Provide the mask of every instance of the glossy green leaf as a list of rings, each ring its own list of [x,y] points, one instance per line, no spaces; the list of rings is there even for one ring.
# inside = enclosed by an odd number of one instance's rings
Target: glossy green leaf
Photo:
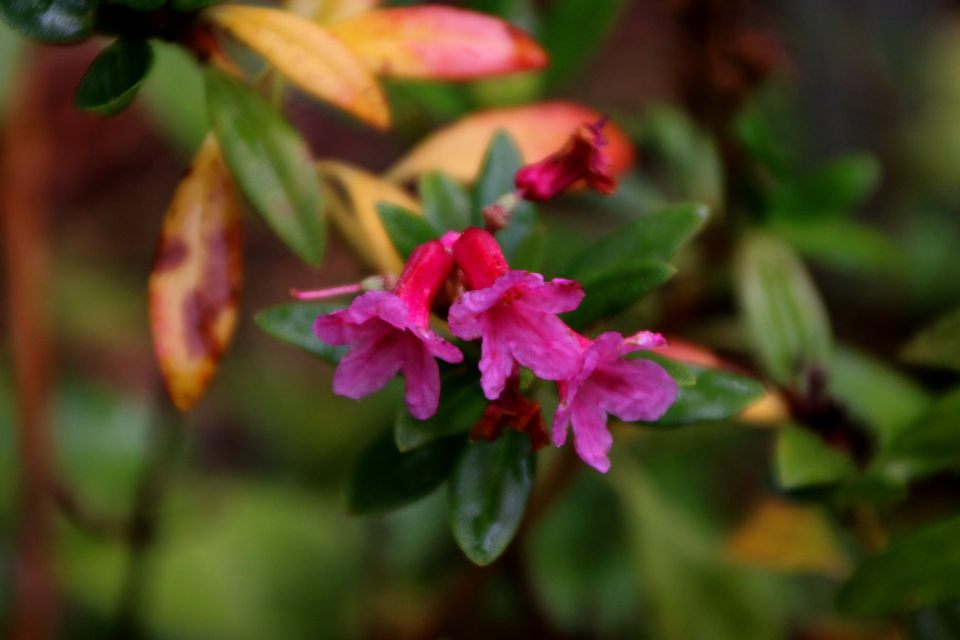
[[[929,607],[960,597],[960,581],[956,578],[960,570],[960,517],[954,516],[897,540],[885,551],[864,561],[840,592],[837,602],[843,611],[862,615],[881,616]]]
[[[156,57],[151,71],[141,89],[141,99],[160,128],[177,142],[180,149],[187,154],[198,148],[210,130],[204,94],[204,77],[198,62],[179,45],[155,41],[151,44]]]
[[[319,315],[334,312],[344,307],[316,302],[299,302],[279,305],[265,310],[255,316],[255,321],[259,327],[274,338],[300,348],[322,359],[335,364],[339,362],[348,350],[348,346],[331,346],[321,341],[313,332],[313,325]]]
[[[75,95],[75,104],[78,109],[97,113],[103,115],[113,115],[123,110],[132,103],[143,81],[151,69],[153,58],[153,50],[146,40],[120,38],[100,52],[78,84]]]
[[[309,150],[300,136],[279,111],[250,88],[216,71],[206,73],[206,97],[211,124],[219,142],[227,164],[238,185],[275,232],[300,258],[311,264],[318,264],[323,256],[325,233],[322,217],[322,199],[318,179]]]
[[[830,447],[816,434],[808,430],[789,425],[779,428],[775,455],[777,479],[779,486],[787,490],[805,487],[833,484],[854,474],[856,469],[850,457]]]
[[[505,429],[501,436],[494,442],[477,441],[469,444],[458,461],[450,478],[449,489],[449,515],[453,534],[459,546],[471,561],[479,565],[489,564],[502,554],[515,534],[525,512],[534,477],[535,457],[531,454],[529,436]]]
[[[813,219],[835,217],[844,215],[876,189],[880,176],[879,163],[871,156],[863,154],[854,154],[839,159],[800,179],[788,182],[781,188],[775,191],[770,206],[772,216],[783,218],[790,218],[810,223]]]
[[[903,349],[901,356],[905,361],[920,365],[960,370],[960,308],[938,319],[933,325],[926,328],[916,335]]]
[[[810,374],[815,371],[826,372],[831,364],[832,338],[827,312],[814,283],[802,263],[788,245],[770,236],[755,232],[744,238],[735,266],[736,289],[745,324],[744,328],[767,373],[777,382],[803,389]]]
[[[436,230],[423,218],[398,205],[384,201],[376,203],[377,212],[382,224],[395,248],[405,261],[418,246],[439,237]]]
[[[426,220],[441,234],[451,230],[462,231],[470,225],[471,215],[471,201],[469,193],[456,181],[448,175],[441,172],[427,172],[421,178],[419,185],[419,193]]]
[[[694,386],[697,382],[697,377],[691,367],[685,364],[650,351],[642,351],[627,355],[628,359],[641,358],[653,361],[662,367],[675,381],[680,386]]]
[[[493,204],[501,197],[515,191],[514,176],[523,164],[523,159],[519,149],[508,132],[502,129],[497,131],[491,139],[482,162],[475,185],[471,225],[483,227],[482,209]]]
[[[930,410],[909,427],[900,431],[885,450],[885,457],[890,459],[915,461],[921,467],[913,473],[928,473],[945,468],[960,465],[960,389],[956,389],[934,403]]]
[[[677,400],[660,419],[651,423],[637,423],[668,427],[679,426],[705,421],[715,421],[729,419],[757,402],[765,396],[766,390],[762,383],[754,379],[723,370],[686,365],[687,370],[692,373],[696,381],[693,385],[679,383]]]
[[[895,272],[905,266],[905,255],[891,238],[877,230],[865,225],[841,219],[803,220],[778,221],[771,226],[775,234],[788,242],[803,256],[844,272]]]
[[[435,415],[426,420],[418,420],[412,417],[405,408],[400,410],[395,425],[395,442],[400,451],[408,451],[422,446],[439,438],[469,431],[482,417],[489,402],[484,395],[479,383],[479,378],[472,374],[455,373],[442,378],[441,392],[438,410]]]
[[[579,281],[583,287],[585,295],[578,308],[562,315],[563,319],[575,330],[604,319],[612,317],[628,309],[648,294],[671,278],[677,270],[673,266],[653,260],[624,257],[619,262],[587,272],[585,271],[574,274],[571,279]]]
[[[448,477],[465,442],[466,437],[453,437],[436,440],[412,451],[401,452],[396,448],[392,430],[384,433],[361,455],[347,483],[344,496],[346,508],[351,514],[363,516],[381,514],[412,503],[430,494]]]
[[[0,18],[15,29],[25,35],[38,40],[59,44],[75,42],[89,36],[95,24],[97,0],[0,0]]]
[[[565,0],[549,4],[543,17],[543,43],[550,55],[550,66],[547,72],[548,82],[553,85],[560,84],[581,67],[602,44],[604,39],[610,32],[625,3],[624,0]]]
[[[585,274],[598,273],[621,264],[627,260],[650,260],[666,262],[701,229],[707,218],[707,208],[700,205],[686,204],[673,206],[641,218],[630,224],[620,228],[597,241],[571,260],[563,273],[564,277],[575,279]]]

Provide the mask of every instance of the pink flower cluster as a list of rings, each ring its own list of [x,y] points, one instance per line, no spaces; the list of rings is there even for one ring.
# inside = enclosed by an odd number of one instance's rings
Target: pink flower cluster
[[[458,277],[466,290],[451,304],[447,317],[451,334],[464,340],[481,340],[481,388],[492,403],[478,427],[477,437],[496,437],[503,425],[529,431],[535,446],[545,434],[537,405],[519,395],[519,366],[527,367],[539,378],[557,382],[561,400],[553,422],[553,441],[558,447],[565,443],[568,426],[572,423],[576,450],[583,460],[603,473],[609,469],[608,453],[613,441],[606,426],[608,413],[627,421],[658,419],[676,399],[676,382],[658,365],[646,359],[628,360],[622,357],[631,352],[667,344],[660,334],[642,332],[625,340],[619,333],[606,332],[593,341],[573,331],[556,314],[576,309],[585,294],[578,282],[557,278],[547,282],[540,274],[510,269],[496,240],[489,232],[472,226],[462,233],[421,245],[411,256],[393,291],[370,291],[356,298],[348,309],[320,316],[313,330],[327,344],[351,346],[338,368],[334,380],[334,392],[357,399],[379,389],[401,369],[406,380],[406,405],[413,416],[424,420],[437,412],[440,390],[439,369],[435,357],[450,362],[462,362],[462,352],[429,328],[429,314],[435,298],[449,278]]]

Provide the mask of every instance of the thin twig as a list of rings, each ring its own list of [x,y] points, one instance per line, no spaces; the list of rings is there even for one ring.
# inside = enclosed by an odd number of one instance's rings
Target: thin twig
[[[53,523],[48,481],[51,463],[50,426],[47,410],[51,362],[51,339],[47,320],[48,280],[46,233],[52,154],[50,135],[46,127],[47,111],[43,99],[40,49],[34,46],[24,56],[31,62],[23,74],[24,86],[12,93],[0,154],[0,208],[4,229],[9,329],[13,355],[17,412],[17,441],[19,464],[19,530],[15,563],[13,612],[9,637],[13,640],[44,640],[56,636],[57,601],[53,562]]]

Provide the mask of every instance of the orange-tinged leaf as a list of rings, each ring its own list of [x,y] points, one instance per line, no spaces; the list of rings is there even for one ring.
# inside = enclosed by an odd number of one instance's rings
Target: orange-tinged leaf
[[[420,204],[396,185],[348,164],[335,161],[321,161],[316,164],[327,201],[327,213],[329,218],[357,254],[366,264],[380,273],[399,274],[403,266],[403,262],[386,232],[376,211],[376,203],[382,201],[391,202],[422,216]]]
[[[375,8],[385,0],[290,0],[284,4],[287,11],[313,20],[321,24],[325,24],[349,18]]]
[[[440,170],[464,182],[472,182],[477,175],[483,155],[492,136],[499,128],[508,131],[520,149],[526,163],[536,162],[557,151],[562,147],[576,127],[585,122],[595,122],[602,116],[598,112],[578,104],[564,101],[554,101],[519,107],[491,110],[469,116],[429,136],[390,169],[387,175],[392,180],[406,182],[427,171]],[[620,175],[634,164],[634,150],[626,133],[611,121],[603,128],[609,142],[604,150],[611,159],[613,172]]]
[[[795,505],[776,499],[770,499],[761,503],[759,507],[733,535],[727,542],[727,554],[733,561],[785,572],[819,573],[834,576],[841,576],[849,570],[849,566],[824,515],[817,507]]]
[[[426,5],[369,11],[329,26],[330,32],[342,41],[376,74],[391,77],[450,80],[463,80],[492,75],[543,68],[548,62],[548,55],[531,37],[504,20],[472,11],[442,6]]]
[[[179,186],[165,216],[149,284],[149,311],[155,352],[172,401],[182,411],[189,410],[204,392],[234,331],[242,272],[242,256],[239,201],[214,137],[209,134]]]
[[[390,122],[389,108],[378,82],[362,62],[341,42],[322,27],[309,20],[281,10],[229,4],[223,4],[207,10],[206,15],[240,41],[259,54],[296,85],[320,99],[332,103],[371,125],[383,129],[388,127]]]

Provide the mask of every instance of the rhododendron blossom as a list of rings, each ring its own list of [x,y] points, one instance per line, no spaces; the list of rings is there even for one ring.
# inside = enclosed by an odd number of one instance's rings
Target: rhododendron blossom
[[[607,119],[603,118],[596,123],[581,125],[576,129],[562,149],[538,162],[523,167],[516,173],[515,180],[518,195],[522,198],[533,201],[544,201],[552,199],[581,179],[585,180],[588,186],[602,194],[610,194],[616,190],[617,180],[612,170],[611,159],[601,150],[608,143],[602,131]]]
[[[585,462],[603,473],[610,469],[608,454],[612,445],[612,437],[607,427],[608,414],[612,414],[624,421],[652,421],[658,419],[676,401],[677,385],[673,378],[659,365],[649,360],[641,359],[628,360],[622,357],[631,352],[666,345],[666,340],[658,333],[642,332],[625,339],[618,332],[605,332],[594,341],[578,335],[583,354],[582,366],[576,375],[557,383],[560,399],[553,426],[553,441],[559,447],[566,443],[567,429],[572,420],[576,451]]]
[[[314,334],[330,345],[350,345],[350,349],[337,368],[333,383],[334,393],[358,399],[380,389],[402,369],[406,386],[405,401],[411,415],[418,419],[427,419],[437,411],[440,391],[439,367],[434,357],[453,363],[462,361],[463,353],[429,329],[429,314],[433,299],[453,271],[455,261],[439,241],[431,241],[417,248],[407,263],[394,291],[369,291],[355,299],[347,309],[319,316],[314,325]]]
[[[450,308],[448,319],[451,331],[455,336],[468,340],[482,338],[480,365],[482,387],[487,398],[493,400],[499,397],[516,363],[531,369],[538,377],[549,380],[561,380],[573,377],[580,368],[581,352],[576,335],[555,314],[576,309],[584,295],[580,283],[558,278],[546,283],[540,274],[509,270],[499,246],[491,234],[479,228],[467,228],[453,246],[454,257],[463,274],[464,282],[471,290],[464,293]]]

